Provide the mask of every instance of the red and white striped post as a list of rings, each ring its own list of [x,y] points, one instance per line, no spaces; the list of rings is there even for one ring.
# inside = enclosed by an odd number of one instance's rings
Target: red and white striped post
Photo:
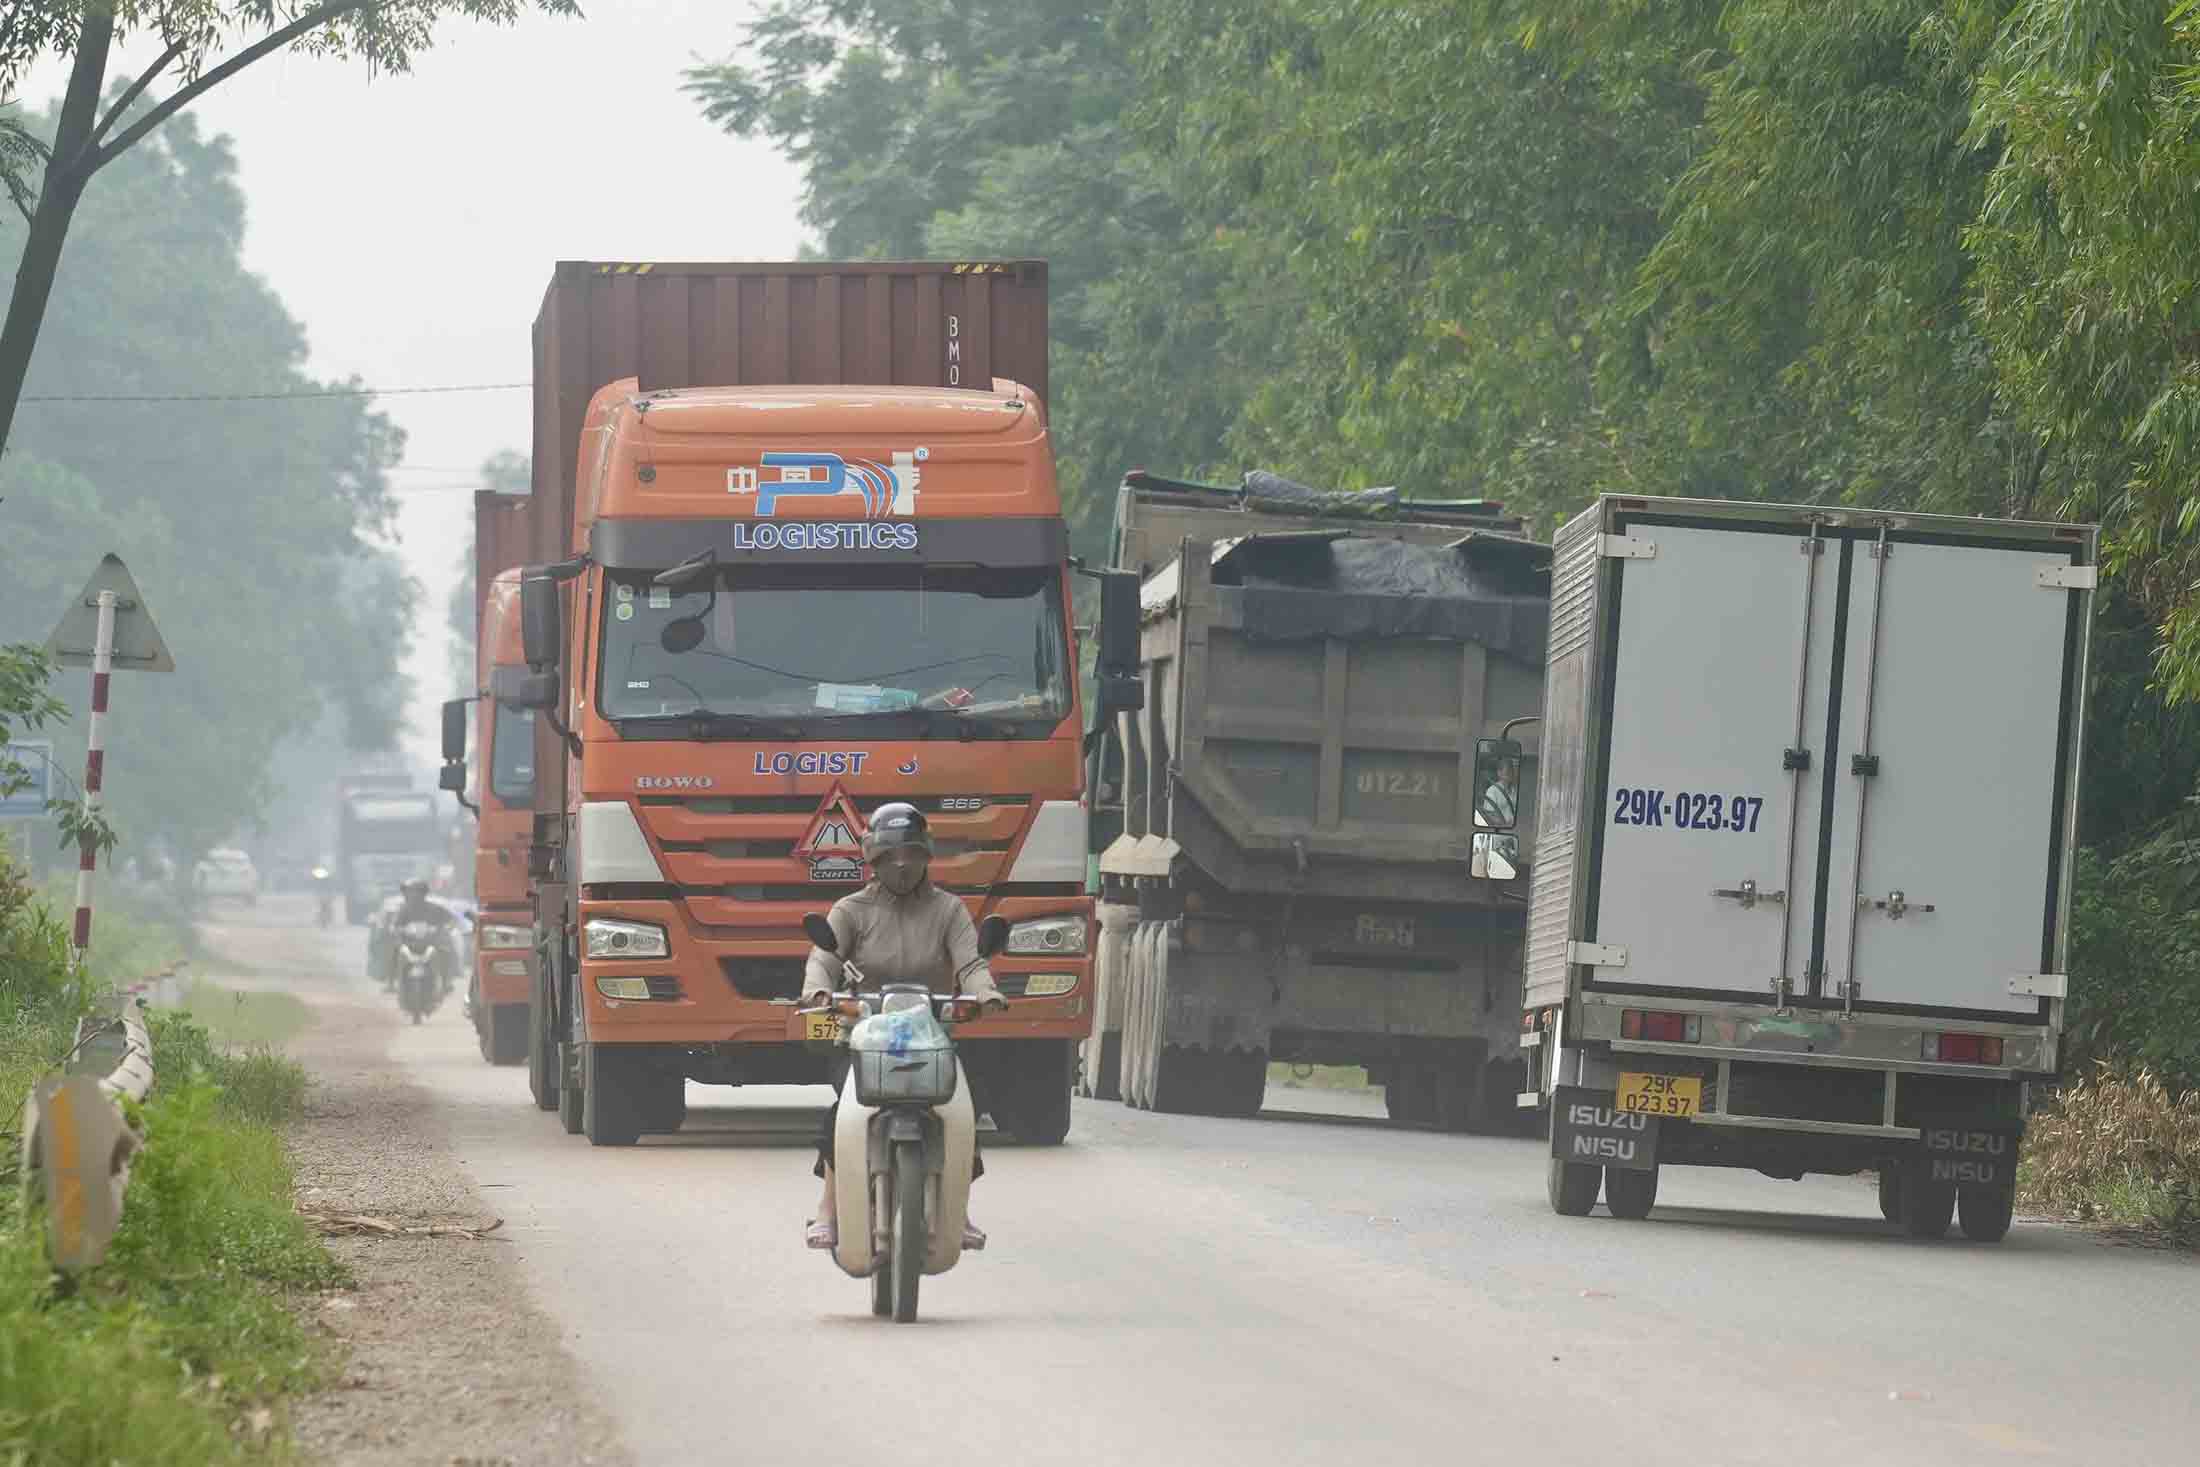
[[[87,728],[87,746],[83,810],[86,826],[78,844],[80,860],[73,938],[73,965],[76,972],[83,971],[90,939],[92,882],[97,856],[96,819],[101,803],[104,757],[104,724],[112,672],[117,598],[115,590],[102,588],[97,593],[97,629],[93,652],[91,705]]]

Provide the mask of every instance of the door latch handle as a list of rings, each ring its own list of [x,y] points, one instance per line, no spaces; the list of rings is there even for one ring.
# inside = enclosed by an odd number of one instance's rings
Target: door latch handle
[[[1890,920],[1900,920],[1909,913],[1932,913],[1936,911],[1936,904],[1915,902],[1908,899],[1905,892],[1895,889],[1884,899],[1872,899],[1859,894],[1858,905],[1861,910],[1877,910],[1886,912]]]
[[[1785,891],[1761,892],[1753,878],[1742,881],[1737,888],[1714,888],[1711,893],[1716,898],[1736,901],[1746,911],[1761,903],[1785,906],[1786,895]]]

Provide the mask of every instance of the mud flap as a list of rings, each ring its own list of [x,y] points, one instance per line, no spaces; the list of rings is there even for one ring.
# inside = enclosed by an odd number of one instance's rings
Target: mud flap
[[[1613,1092],[1559,1086],[1552,1094],[1551,1154],[1554,1159],[1578,1164],[1636,1170],[1654,1170],[1657,1165],[1660,1117],[1617,1111]]]

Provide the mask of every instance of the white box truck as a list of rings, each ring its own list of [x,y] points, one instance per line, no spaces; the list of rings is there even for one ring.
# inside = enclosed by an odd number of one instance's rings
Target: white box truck
[[[1997,1241],[2009,1227],[2027,1084],[2058,1071],[2096,528],[1847,509],[1605,496],[1556,536],[1522,1035],[1538,1084],[1520,1103],[1549,1109],[1548,1201],[1562,1215],[1589,1213],[1601,1192],[1614,1217],[1647,1216],[1667,1165],[1747,1167],[1777,1178],[1877,1172],[1882,1211],[1917,1236],[1942,1237],[1958,1213],[1966,1236]]]

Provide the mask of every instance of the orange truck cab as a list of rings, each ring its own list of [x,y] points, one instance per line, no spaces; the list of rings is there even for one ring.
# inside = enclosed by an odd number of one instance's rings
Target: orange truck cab
[[[477,908],[470,1010],[484,1060],[500,1066],[524,1063],[533,961],[532,907],[527,864],[532,835],[535,755],[534,712],[498,703],[495,688],[525,673],[519,625],[520,567],[497,573],[484,596],[477,640],[479,761],[474,881]]]
[[[556,805],[539,797],[534,865],[542,972],[532,1013],[536,1098],[594,1144],[623,1144],[682,1124],[686,1083],[818,1083],[830,1078],[831,1030],[796,1012],[809,947],[801,922],[869,879],[860,843],[872,811],[905,800],[928,814],[935,845],[932,880],[1012,930],[992,969],[1009,1007],[960,1030],[961,1056],[979,1108],[1024,1141],[1053,1145],[1067,1134],[1077,1042],[1090,1032],[1093,913],[1088,881],[1082,706],[1068,549],[1043,402],[1031,389],[997,377],[987,387],[762,385],[649,387],[632,375],[595,388],[581,414],[563,559],[527,569],[521,607],[531,702],[561,765]],[[1101,679],[1111,703],[1126,697],[1122,679]],[[1105,598],[1136,592],[1128,575]]]

